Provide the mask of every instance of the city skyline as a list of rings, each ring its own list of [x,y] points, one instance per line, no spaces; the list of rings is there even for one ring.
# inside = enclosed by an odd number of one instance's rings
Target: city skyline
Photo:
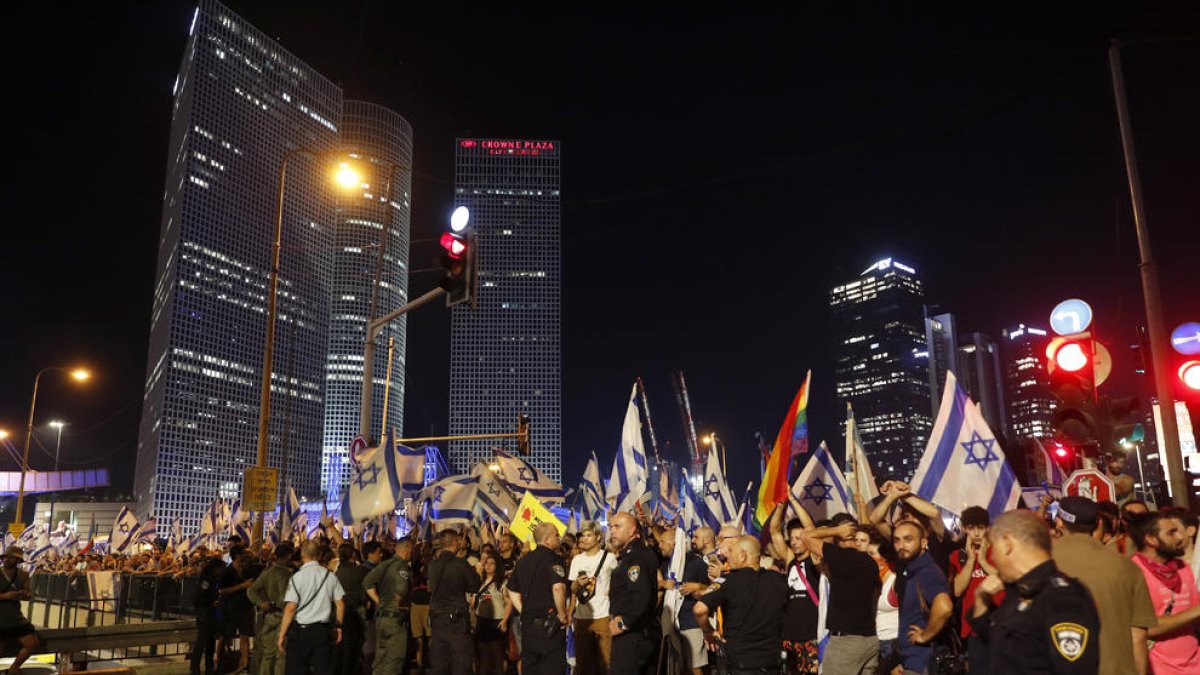
[[[433,10],[406,16],[356,3],[323,8],[233,1],[231,8],[358,99],[375,101],[404,116],[414,128],[412,289],[434,286],[435,241],[453,202],[453,138],[558,137],[571,152],[563,174],[563,257],[563,474],[576,475],[591,449],[607,464],[616,446],[629,383],[640,374],[646,383],[657,432],[678,462],[686,456],[668,382],[675,369],[686,372],[700,432],[717,430],[733,457],[755,457],[753,431],[772,436],[807,368],[814,369],[809,426],[814,440],[835,441],[845,408],[835,396],[826,291],[878,259],[893,257],[920,270],[927,293],[966,327],[996,337],[1004,325],[1042,325],[1056,301],[1079,296],[1094,303],[1099,330],[1118,346],[1141,319],[1136,252],[1104,55],[1108,37],[1128,38],[1126,71],[1152,234],[1169,322],[1189,320],[1191,255],[1197,249],[1191,159],[1200,149],[1193,120],[1199,113],[1189,44],[1137,44],[1136,38],[1168,34],[1182,19],[1138,8],[1100,9],[1086,17],[1052,15],[1032,29],[1020,16],[991,16],[985,28],[968,9],[885,9],[880,16],[852,16],[836,8],[813,10],[827,31],[799,44],[783,28],[813,19],[798,10],[731,15],[699,12],[681,28],[661,11],[635,27],[618,14],[530,16],[515,26],[500,8],[488,8],[474,28]],[[43,110],[16,142],[31,167],[4,189],[14,209],[2,281],[21,291],[9,312],[22,322],[8,336],[2,424],[11,429],[22,424],[32,373],[44,365],[88,361],[98,376],[85,392],[48,385],[37,423],[56,415],[71,422],[65,459],[131,465],[144,379],[173,85],[194,4],[85,8],[54,19],[63,40],[52,62],[78,73],[71,88],[40,63],[13,75]],[[404,429],[447,430],[450,313],[427,307],[409,317]],[[67,162],[92,157],[98,165],[48,212],[51,188],[37,178],[61,174]],[[1108,388],[1124,392],[1145,385],[1129,372],[1128,352],[1114,350],[1116,370]],[[603,47],[615,30],[628,32],[636,46],[615,54]],[[716,40],[733,45],[728,55],[693,48]],[[735,463],[731,481],[742,484],[751,471]],[[457,24],[461,40],[433,40]]]

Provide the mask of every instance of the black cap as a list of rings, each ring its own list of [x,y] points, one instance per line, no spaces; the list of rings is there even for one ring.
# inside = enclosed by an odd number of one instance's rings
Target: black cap
[[[1095,502],[1084,497],[1076,496],[1068,496],[1059,500],[1059,507],[1058,514],[1065,522],[1082,526],[1095,526],[1098,520],[1099,509]]]

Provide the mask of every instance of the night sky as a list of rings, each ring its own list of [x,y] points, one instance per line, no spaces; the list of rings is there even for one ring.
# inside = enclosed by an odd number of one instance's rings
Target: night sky
[[[670,440],[669,458],[684,460],[685,446],[669,377],[676,368],[687,373],[697,425],[727,441],[735,491],[757,474],[753,432],[773,438],[806,369],[812,368],[811,437],[840,447],[827,302],[829,289],[887,256],[916,268],[932,304],[959,315],[959,330],[991,333],[1018,322],[1043,323],[1057,300],[1081,296],[1096,306],[1100,336],[1115,348],[1114,388],[1137,388],[1126,347],[1142,314],[1137,250],[1106,59],[1109,37],[1136,42],[1123,53],[1151,232],[1169,323],[1200,319],[1198,196],[1200,144],[1200,12],[1191,4],[1125,3],[1120,11],[1081,3],[1077,12],[1047,15],[1047,4],[990,6],[908,7],[908,3],[835,3],[769,11],[708,12],[623,5],[585,14],[570,3],[440,3],[433,14],[381,2],[232,2],[231,8],[345,89],[346,96],[386,105],[408,118],[415,131],[414,238],[429,238],[444,227],[452,196],[454,137],[556,138],[563,147],[564,341],[564,478],[573,484],[592,449],[608,471],[632,380],[644,377],[660,441]],[[194,6],[185,2],[23,6],[19,32],[39,35],[39,44],[5,41],[8,159],[0,282],[5,292],[0,357],[0,426],[23,430],[34,373],[43,366],[87,362],[98,376],[85,390],[46,378],[37,419],[65,418],[64,467],[109,466],[121,488],[132,484],[161,210],[171,96]],[[406,431],[445,431],[448,412],[448,312],[438,305],[411,315]],[[413,268],[432,267],[436,243],[414,244]],[[410,281],[414,294],[436,284],[437,274],[418,274]],[[34,450],[33,467],[49,468],[49,457]]]

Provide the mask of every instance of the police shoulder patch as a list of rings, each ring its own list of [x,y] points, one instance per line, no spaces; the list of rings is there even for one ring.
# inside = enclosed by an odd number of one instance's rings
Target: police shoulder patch
[[[563,566],[557,564],[552,566],[552,569],[555,574],[561,577],[566,577],[566,572]]]
[[[630,582],[636,583],[640,575],[640,566],[636,565],[631,565],[627,572],[627,576]]]
[[[1079,624],[1068,622],[1063,622],[1051,625],[1050,633],[1056,649],[1063,658],[1071,662],[1078,660],[1085,652],[1090,631],[1085,627]]]
[[[1056,587],[1061,588],[1066,588],[1070,586],[1069,582],[1065,579],[1059,576],[1051,577],[1051,581]]]

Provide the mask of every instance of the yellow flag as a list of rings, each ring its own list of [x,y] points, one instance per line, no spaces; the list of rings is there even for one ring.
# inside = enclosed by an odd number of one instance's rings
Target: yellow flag
[[[567,526],[558,519],[531,494],[526,491],[509,526],[510,532],[520,540],[529,544],[531,548],[537,546],[533,539],[533,533],[538,524],[550,522],[554,524],[560,535],[565,533]]]

